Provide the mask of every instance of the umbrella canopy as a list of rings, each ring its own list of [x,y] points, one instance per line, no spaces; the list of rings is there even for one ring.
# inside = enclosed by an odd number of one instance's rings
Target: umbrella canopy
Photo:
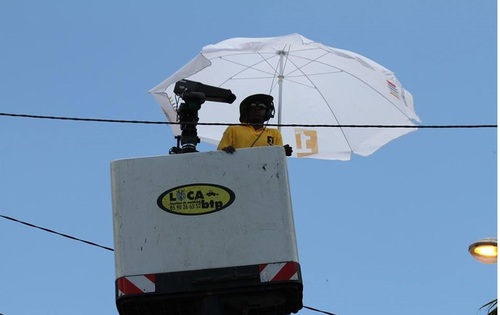
[[[275,117],[270,120],[270,124],[343,126],[350,125],[398,125],[411,126],[420,121],[414,110],[412,95],[404,89],[393,72],[373,61],[356,53],[327,46],[310,40],[298,34],[265,38],[233,38],[203,48],[200,54],[168,78],[149,91],[158,101],[170,122],[177,120],[174,86],[177,81],[185,79],[230,90],[238,97],[234,104],[207,102],[203,104],[199,113],[200,123],[238,123],[240,102],[248,95],[260,93],[273,95],[276,108]],[[416,128],[376,128],[285,126],[280,128],[283,136],[283,140],[294,148],[294,156],[324,159],[349,160],[352,153],[368,156],[393,139],[416,130]],[[217,145],[226,126],[198,125],[197,132],[202,141]],[[171,125],[175,136],[181,133],[179,125]]]

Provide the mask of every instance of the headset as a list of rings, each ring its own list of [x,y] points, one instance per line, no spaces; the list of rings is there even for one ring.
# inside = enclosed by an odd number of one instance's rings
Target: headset
[[[240,104],[240,116],[239,121],[246,124],[247,115],[249,107],[252,103],[257,103],[257,102],[265,104],[267,108],[264,117],[264,121],[268,121],[269,119],[273,118],[275,113],[275,109],[273,101],[273,97],[271,95],[263,94],[255,94],[249,96],[243,100]]]

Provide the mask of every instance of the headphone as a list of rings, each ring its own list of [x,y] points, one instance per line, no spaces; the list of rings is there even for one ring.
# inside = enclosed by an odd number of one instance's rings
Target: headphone
[[[239,117],[240,122],[245,123],[247,118],[247,115],[250,105],[254,103],[262,103],[267,106],[264,116],[264,121],[268,121],[269,119],[273,118],[275,113],[275,109],[273,101],[273,97],[271,95],[263,94],[255,94],[249,96],[243,100],[240,104],[240,119]]]

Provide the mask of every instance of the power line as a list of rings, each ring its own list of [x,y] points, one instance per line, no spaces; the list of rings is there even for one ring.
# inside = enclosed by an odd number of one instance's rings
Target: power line
[[[304,305],[303,307],[310,310],[322,313],[329,315],[336,315],[336,314],[329,312],[317,309],[312,307],[306,306]]]
[[[1,215],[0,213],[0,217],[9,220],[25,225],[30,227],[35,228],[51,233],[67,238],[85,243],[89,245],[90,245],[102,248],[110,251],[114,251],[114,249],[109,247],[104,246],[90,241],[85,240],[66,234],[62,233],[46,228],[39,226],[23,221],[7,216],[3,215]]]
[[[482,128],[497,128],[496,124],[461,125],[420,125],[416,126],[412,125],[355,125],[351,124],[343,125],[319,124],[267,124],[268,126],[283,127],[308,127],[331,128],[399,128],[422,129],[449,129]],[[0,112],[0,116],[23,118],[59,120],[94,122],[117,123],[139,124],[172,125],[181,124],[180,122],[153,121],[139,120],[99,119],[101,118],[87,118],[41,115],[17,114]],[[115,249],[85,240],[26,222],[0,214],[0,217],[34,228],[35,228],[67,238],[78,241],[110,251]],[[206,123],[198,122],[197,125],[210,125],[215,126],[220,125],[224,126],[237,125],[241,125],[238,123]],[[303,308],[329,315],[335,315],[334,313],[328,312],[304,305]],[[196,124],[187,122],[183,124]]]
[[[450,129],[473,128],[497,128],[497,124],[455,125],[369,125],[365,124],[361,125],[351,124],[338,125],[330,124],[268,124],[268,126],[281,127],[306,127],[329,128],[398,128],[421,129]],[[59,116],[36,115],[26,114],[2,113],[0,111],[0,116],[23,118],[59,120],[79,121],[90,122],[120,123],[137,124],[173,125],[180,125],[180,122],[155,121],[139,120],[126,120],[112,119],[90,118],[69,117]],[[221,126],[240,125],[240,123],[205,123],[201,122],[195,123],[185,122],[187,123],[181,123],[186,125],[193,124],[202,125]]]
[[[0,217],[5,219],[19,223],[30,227],[38,229],[67,238],[78,241],[82,242],[89,245],[94,246],[110,251],[114,251],[114,249],[106,246],[100,245],[96,243],[78,238],[67,234],[62,233],[30,223],[14,218],[0,214]],[[328,312],[304,305],[303,308],[311,310],[317,312],[323,313],[329,315],[335,315],[334,313]]]
[[[169,124],[166,122],[151,121],[137,120],[124,120],[110,119],[88,118],[69,117],[57,116],[36,115],[24,114],[2,113],[0,112],[0,116],[16,117],[21,118],[45,119],[58,120],[84,121],[89,122],[98,122],[119,123],[123,123],[146,124]]]

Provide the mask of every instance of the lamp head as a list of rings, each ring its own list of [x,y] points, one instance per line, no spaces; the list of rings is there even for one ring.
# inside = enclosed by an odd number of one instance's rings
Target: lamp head
[[[477,260],[483,263],[488,264],[493,264],[497,263],[497,238],[484,238],[474,243],[469,246],[469,253]]]

